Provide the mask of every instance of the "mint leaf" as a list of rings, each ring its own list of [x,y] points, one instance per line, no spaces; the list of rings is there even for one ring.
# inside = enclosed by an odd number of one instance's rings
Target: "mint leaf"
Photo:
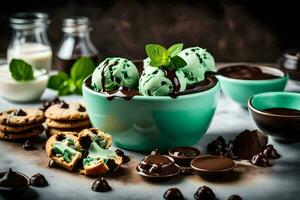
[[[20,59],[12,59],[9,65],[10,73],[11,71],[11,76],[17,81],[27,81],[34,80],[34,76],[32,66],[27,63],[24,61]]]
[[[168,60],[169,54],[168,50],[162,46],[157,44],[147,44],[145,48],[147,56],[149,57],[151,61],[150,60],[150,65],[154,67],[160,67],[165,65],[168,64]]]
[[[183,47],[183,43],[178,43],[180,44],[175,44],[168,48],[168,50],[170,57],[173,57],[179,54],[181,51]]]
[[[186,61],[180,57],[178,56],[173,56],[175,57],[171,57],[171,62],[172,68],[176,69],[176,70],[183,67],[187,65]]]
[[[62,72],[60,72],[56,75],[50,76],[47,87],[51,89],[58,90],[59,90],[60,86],[64,83],[63,82],[69,79],[69,77],[66,73]]]
[[[70,77],[75,81],[81,79],[83,80],[84,79],[89,75],[92,74],[95,68],[95,64],[92,59],[91,59],[87,57],[81,57],[74,63],[71,69]]]

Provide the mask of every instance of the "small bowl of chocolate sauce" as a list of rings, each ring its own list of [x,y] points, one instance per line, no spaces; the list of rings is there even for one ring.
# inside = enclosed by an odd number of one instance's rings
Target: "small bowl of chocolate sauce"
[[[191,161],[191,168],[195,171],[202,177],[205,179],[212,180],[219,178],[231,172],[235,166],[235,162],[231,159],[226,157],[221,156],[209,155],[204,155],[196,158]]]
[[[25,175],[19,172],[16,172],[10,169],[8,171],[4,172],[0,172],[0,194],[9,195],[19,195],[23,193],[29,188],[30,184],[29,178]]]
[[[300,139],[300,94],[291,92],[269,92],[255,95],[250,99],[248,103],[249,111],[253,120],[259,128],[262,131],[266,134],[269,135],[279,142],[285,142],[283,143],[299,141]]]
[[[190,167],[190,163],[195,157],[200,156],[201,152],[197,148],[185,146],[181,146],[183,147],[176,147],[172,149],[169,150],[169,156],[173,158],[178,165],[184,167]]]
[[[247,102],[253,95],[265,92],[279,91],[283,91],[286,85],[288,79],[288,75],[280,69],[274,67],[243,63],[238,64],[223,65],[218,71],[218,76],[217,76],[221,83],[221,88],[225,95],[232,99],[235,102],[244,107],[247,107]]]

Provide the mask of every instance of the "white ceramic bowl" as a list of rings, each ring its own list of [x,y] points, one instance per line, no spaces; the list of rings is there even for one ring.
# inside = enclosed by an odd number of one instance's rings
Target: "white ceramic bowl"
[[[7,64],[0,66],[0,95],[4,98],[10,101],[19,102],[29,102],[36,101],[40,99],[45,89],[46,89],[49,77],[47,70],[34,70],[35,79],[30,81],[17,81],[12,78]]]

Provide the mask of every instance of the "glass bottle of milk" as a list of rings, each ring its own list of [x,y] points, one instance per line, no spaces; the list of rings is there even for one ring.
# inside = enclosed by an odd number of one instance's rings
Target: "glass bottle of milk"
[[[8,63],[14,58],[19,59],[23,59],[34,67],[38,69],[45,69],[50,70],[52,63],[52,52],[50,44],[48,40],[46,31],[50,22],[47,13],[17,13],[10,18],[10,24],[13,30],[12,38],[9,45],[7,52],[7,59]]]

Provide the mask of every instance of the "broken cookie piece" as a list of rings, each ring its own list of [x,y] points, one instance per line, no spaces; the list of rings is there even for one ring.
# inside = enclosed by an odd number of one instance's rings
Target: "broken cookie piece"
[[[62,133],[60,134],[51,136],[48,140],[46,144],[46,150],[47,154],[54,162],[68,170],[71,171],[73,170],[77,162],[81,161],[83,149],[80,145],[77,137],[71,134]]]

